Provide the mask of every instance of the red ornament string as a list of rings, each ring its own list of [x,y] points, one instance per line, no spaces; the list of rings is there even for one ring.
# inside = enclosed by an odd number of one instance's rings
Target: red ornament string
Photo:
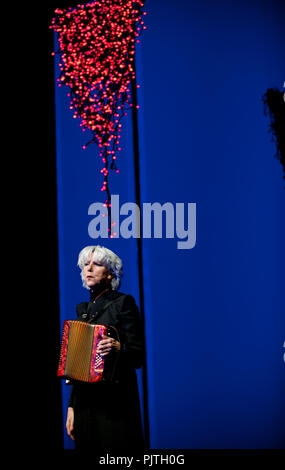
[[[109,218],[109,233],[110,229],[111,196],[108,181],[109,170],[119,171],[116,164],[118,153],[121,149],[120,142],[122,125],[121,120],[132,106],[130,86],[135,77],[135,68],[134,63],[135,49],[141,30],[146,28],[142,17],[147,13],[142,11],[144,0],[97,0],[71,9],[56,9],[50,28],[58,34],[60,61],[59,66],[61,71],[58,80],[58,86],[66,85],[69,89],[70,107],[73,112],[73,117],[81,120],[80,125],[83,131],[91,130],[91,139],[84,145],[83,149],[93,143],[98,145],[103,165],[101,172],[105,178],[100,191],[106,191],[107,197],[104,206],[107,207]]]

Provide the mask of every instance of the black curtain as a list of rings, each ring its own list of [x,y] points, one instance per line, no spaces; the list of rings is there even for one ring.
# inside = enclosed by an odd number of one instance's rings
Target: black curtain
[[[52,330],[54,337],[52,344],[53,344],[52,376],[49,382],[52,386],[54,400],[53,413],[54,413],[52,434],[55,439],[55,449],[59,450],[63,449],[62,420],[61,383],[56,374],[60,345],[60,322],[59,301],[58,268],[58,249],[57,226],[57,204],[56,181],[56,146],[55,121],[54,59],[51,55],[53,48],[53,31],[49,29],[54,10],[58,5],[48,7],[47,29],[48,39],[48,71],[47,75],[48,79],[47,88],[48,110],[48,145],[47,160],[45,164],[44,187],[43,195],[44,193],[45,215],[45,221],[46,231],[45,235],[46,241],[45,245],[47,252],[45,258],[48,280],[48,293],[43,300],[45,313],[52,325]]]

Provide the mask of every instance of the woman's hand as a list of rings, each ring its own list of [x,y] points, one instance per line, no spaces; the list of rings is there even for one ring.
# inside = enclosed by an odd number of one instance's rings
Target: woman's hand
[[[109,354],[112,350],[117,351],[117,352],[120,351],[120,346],[121,348],[120,342],[114,339],[104,335],[102,335],[102,339],[99,343],[98,346],[97,351],[101,356],[105,356]]]
[[[74,411],[72,407],[68,407],[67,417],[66,424],[67,433],[69,437],[73,440],[74,440],[74,434],[73,436],[74,426]]]

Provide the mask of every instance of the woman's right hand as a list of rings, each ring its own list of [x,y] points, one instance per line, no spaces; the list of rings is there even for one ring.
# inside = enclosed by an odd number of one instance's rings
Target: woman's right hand
[[[69,437],[73,440],[74,440],[74,434],[73,436],[74,426],[74,411],[72,407],[68,407],[67,417],[66,424],[67,433]]]

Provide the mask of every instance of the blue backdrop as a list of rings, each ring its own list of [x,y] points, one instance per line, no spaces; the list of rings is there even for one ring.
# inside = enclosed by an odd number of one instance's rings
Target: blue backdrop
[[[282,88],[285,79],[284,50],[284,8],[281,1],[235,1],[147,0],[146,26],[136,55],[139,110],[139,138],[141,203],[196,203],[196,246],[190,250],[177,250],[177,238],[142,238],[147,356],[149,416],[151,448],[285,448],[285,365],[283,360],[285,332],[285,275],[285,196],[281,164],[274,158],[275,146],[268,131],[269,122],[263,113],[262,96],[269,87]],[[93,217],[87,214],[90,203],[102,201],[100,162],[95,146],[81,149],[87,139],[69,108],[66,88],[56,88],[57,173],[61,326],[64,319],[75,317],[75,304],[88,298],[88,292],[82,287],[77,264],[78,251],[86,245],[102,244],[117,252],[124,262],[125,274],[121,290],[133,294],[139,304],[137,241],[133,239],[90,239],[88,226]],[[132,123],[130,114],[123,123],[121,158],[117,160],[121,172],[111,177],[111,192],[120,196],[120,205],[127,201],[135,202],[133,138]],[[63,384],[62,389],[65,419],[69,389]],[[74,446],[65,433],[63,423],[65,449]],[[138,377],[142,394],[140,371]]]

